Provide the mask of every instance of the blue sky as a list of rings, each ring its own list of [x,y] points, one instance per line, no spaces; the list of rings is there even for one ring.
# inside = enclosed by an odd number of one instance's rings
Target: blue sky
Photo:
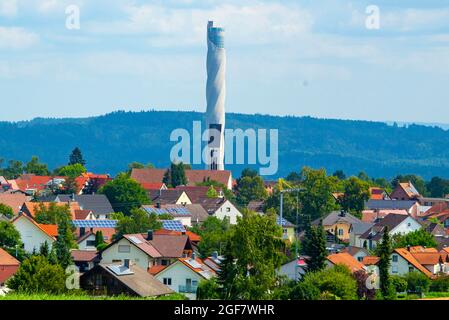
[[[331,118],[449,123],[449,5],[448,1],[426,0],[395,1],[391,0],[351,1],[342,0],[298,1],[207,0],[203,1],[183,0],[140,1],[119,0],[0,0],[0,120],[22,120],[37,117],[76,117],[102,114],[119,109],[130,110],[160,109],[205,111],[205,67],[206,47],[205,36],[207,20],[212,19],[226,28],[226,43],[228,62],[226,107],[229,112],[309,116]],[[65,9],[70,3],[80,6],[81,30],[67,30]],[[368,30],[365,26],[367,5],[377,5],[380,10],[380,30]]]

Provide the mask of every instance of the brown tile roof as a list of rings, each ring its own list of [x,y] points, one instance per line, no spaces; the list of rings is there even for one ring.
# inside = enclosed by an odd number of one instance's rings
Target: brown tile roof
[[[362,262],[365,266],[374,265],[376,265],[380,260],[380,258],[376,256],[365,256],[364,258],[363,256]]]
[[[0,193],[0,203],[1,203],[8,206],[12,208],[15,215],[19,213],[20,209],[25,202],[28,201],[28,197],[25,194],[21,193]]]
[[[204,198],[199,204],[209,213],[207,214],[212,214],[216,212],[217,209],[227,200],[224,198]]]
[[[329,255],[327,258],[332,264],[337,265],[339,264],[347,266],[352,272],[360,271],[361,270],[365,270],[365,266],[348,253],[344,252],[342,253],[338,253]]]
[[[256,212],[263,212],[263,210],[265,202],[263,201],[253,200],[248,203],[247,208],[248,210]]]
[[[362,213],[362,219],[360,219],[364,222],[373,222],[377,219],[379,218],[383,218],[391,213],[398,214],[408,215],[408,211],[401,209],[381,210],[383,209],[379,210],[363,210]]]
[[[209,180],[213,180],[223,184],[227,187],[230,177],[231,179],[231,171],[225,170],[221,171],[205,170],[185,170],[187,181],[187,185],[195,185]],[[133,169],[131,173],[131,177],[135,180],[140,183],[158,183],[162,182],[165,173],[168,169],[161,169],[145,168],[143,169]]]
[[[0,248],[0,266],[16,266],[20,265],[20,263],[17,259],[12,256],[7,252],[4,249]]]
[[[421,264],[418,261],[411,252],[410,252],[405,248],[398,248],[393,250],[406,260],[417,269],[430,278],[431,277],[433,276],[432,273]]]
[[[71,254],[73,261],[78,262],[88,262],[96,260],[100,261],[97,251],[89,250],[73,250],[72,249]]]
[[[75,216],[75,220],[85,220],[92,211],[88,210],[75,210],[74,212]]]
[[[147,270],[144,270],[136,265],[130,265],[130,270],[133,274],[119,275],[115,274],[108,266],[115,265],[113,264],[100,264],[95,268],[101,268],[106,271],[114,277],[120,282],[133,291],[138,295],[142,297],[157,296],[166,295],[174,292],[168,287],[164,285],[147,272]],[[93,269],[86,273],[95,272]]]

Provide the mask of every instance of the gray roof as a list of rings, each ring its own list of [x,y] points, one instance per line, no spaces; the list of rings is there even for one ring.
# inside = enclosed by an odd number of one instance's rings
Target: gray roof
[[[152,276],[146,271],[142,269],[136,265],[131,265],[129,270],[133,273],[127,274],[117,275],[109,266],[119,266],[116,264],[99,264],[98,266],[109,273],[122,283],[141,297],[158,296],[169,294],[173,293],[173,291]]]
[[[418,201],[412,200],[371,200],[373,199],[369,200],[365,203],[365,207],[368,209],[403,209],[408,210]]]
[[[361,223],[353,224],[352,227],[353,228],[352,231],[354,234],[359,235],[363,234],[373,226],[374,226],[374,223],[370,223],[362,222]]]
[[[363,223],[361,220],[348,213],[344,213],[344,215],[342,215],[340,211],[334,211],[330,213],[323,219],[323,226],[332,225],[333,225],[338,222],[343,221],[352,224],[352,225],[357,224]],[[321,219],[317,219],[312,222],[313,225],[318,225]]]
[[[197,223],[201,223],[205,221],[209,216],[208,212],[199,204],[187,204],[186,207],[191,213],[192,215],[191,220],[193,224]]]
[[[75,201],[79,203],[80,207],[84,210],[89,210],[96,214],[109,214],[114,212],[113,208],[112,208],[111,204],[106,196],[102,194],[94,194],[90,195],[74,195],[74,199],[72,195],[59,195],[54,199],[57,201],[64,202]]]

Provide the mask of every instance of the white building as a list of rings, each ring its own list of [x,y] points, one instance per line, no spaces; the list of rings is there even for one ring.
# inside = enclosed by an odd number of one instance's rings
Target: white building
[[[12,222],[15,227],[18,231],[20,233],[21,239],[24,245],[24,250],[28,253],[38,252],[41,247],[46,241],[50,248],[56,240],[57,232],[57,225],[49,225],[39,224],[31,218],[26,215],[18,215]]]

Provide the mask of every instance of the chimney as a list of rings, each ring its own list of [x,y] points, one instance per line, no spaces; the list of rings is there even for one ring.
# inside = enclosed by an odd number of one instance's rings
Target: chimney
[[[130,267],[130,260],[128,259],[124,259],[124,268],[125,266],[128,270]]]
[[[153,240],[153,230],[148,230],[147,233],[147,240],[149,241]]]
[[[196,260],[196,254],[194,250],[192,253],[192,260]]]
[[[85,234],[85,227],[80,227],[80,237],[84,236]]]
[[[73,192],[71,195],[70,201],[75,202],[75,195]]]
[[[160,209],[161,208],[161,204],[160,201],[157,201],[156,204],[156,208]]]
[[[341,217],[345,217],[346,214],[344,210],[341,210],[340,215]]]
[[[410,251],[410,245],[407,245],[407,251],[411,252]]]
[[[212,254],[212,258],[216,260],[217,258],[218,260],[218,252],[217,251],[213,251]]]

